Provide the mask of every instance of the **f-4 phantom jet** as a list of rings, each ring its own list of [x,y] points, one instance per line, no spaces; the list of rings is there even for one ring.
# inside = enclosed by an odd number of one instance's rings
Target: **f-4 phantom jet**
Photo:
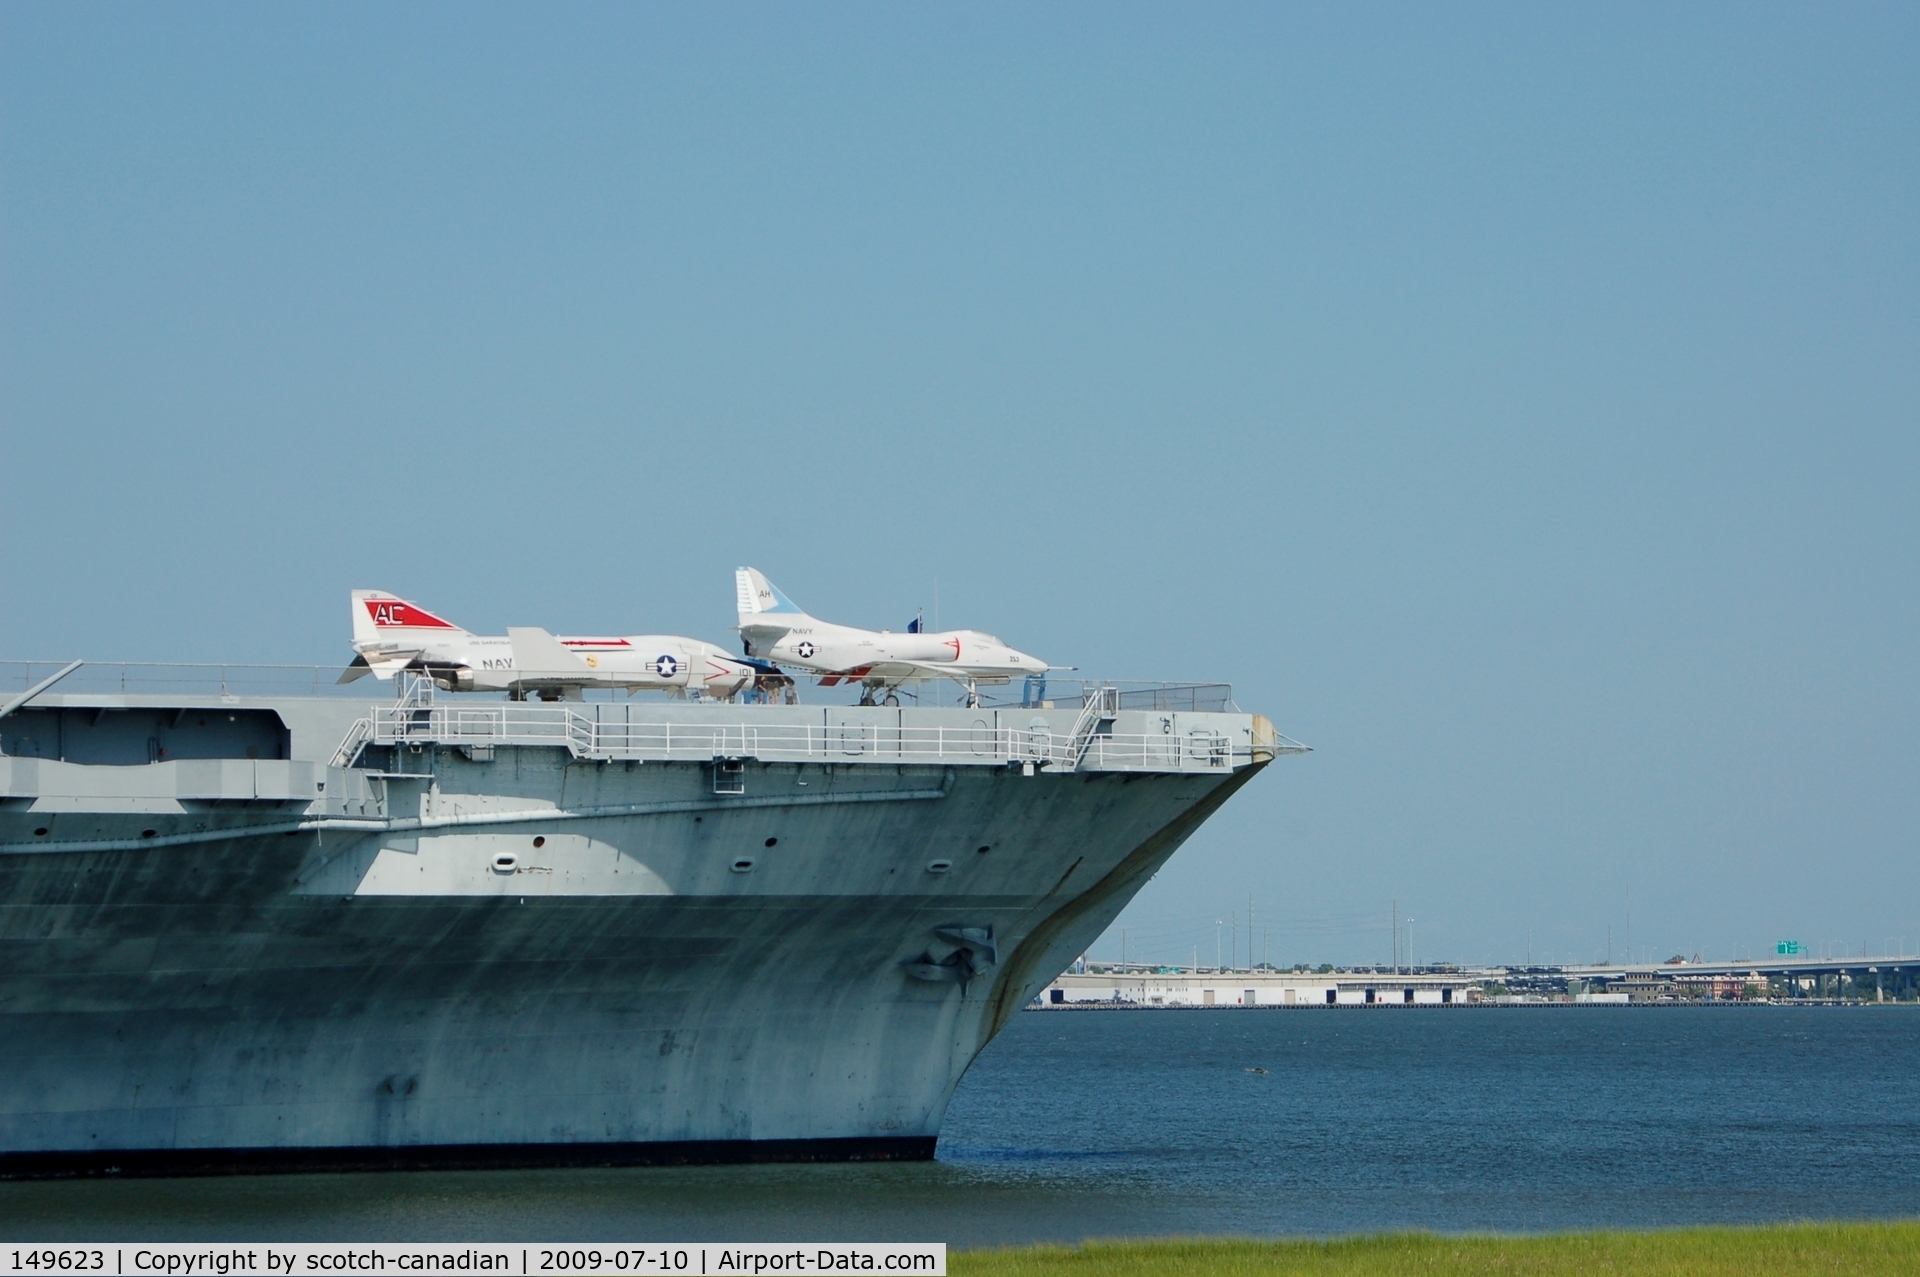
[[[967,685],[969,704],[977,703],[977,683],[1005,684],[1015,676],[1041,676],[1051,668],[1045,662],[1008,647],[996,637],[968,629],[925,633],[915,620],[906,632],[870,631],[823,622],[803,612],[758,570],[744,567],[736,571],[738,626],[747,656],[820,673],[823,686],[842,682],[864,684],[866,704],[908,679],[945,677]]]
[[[691,692],[716,698],[727,698],[750,686],[761,671],[700,640],[675,636],[557,637],[540,628],[510,628],[505,637],[477,636],[399,597],[375,590],[351,591],[355,658],[339,680],[346,683],[370,673],[384,680],[405,669],[426,673],[447,690],[506,690],[514,699],[578,697],[584,687]]]

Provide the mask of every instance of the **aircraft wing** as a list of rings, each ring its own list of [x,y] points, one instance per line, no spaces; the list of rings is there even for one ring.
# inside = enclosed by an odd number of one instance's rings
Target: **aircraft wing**
[[[1011,682],[1012,672],[983,671],[975,668],[960,666],[913,662],[900,663],[913,671],[913,677],[938,677],[950,679],[963,683],[1003,684]]]
[[[820,680],[823,686],[832,686],[844,679],[848,684],[869,680],[895,684],[914,678],[940,677],[963,683],[998,685],[1011,682],[1011,673],[975,672],[965,667],[908,661],[886,661],[843,671],[824,673]]]

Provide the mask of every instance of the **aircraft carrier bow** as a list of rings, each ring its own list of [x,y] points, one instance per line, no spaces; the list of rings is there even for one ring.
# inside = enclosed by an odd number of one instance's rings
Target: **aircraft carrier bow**
[[[799,705],[621,699],[530,702],[437,692],[429,679],[405,676],[377,702],[351,688],[282,690],[263,672],[87,668],[41,691],[33,685],[56,667],[12,666],[0,701],[0,1175],[930,1157],[949,1097],[972,1059],[1001,1026],[1080,953],[1202,822],[1278,754],[1300,750],[1218,687],[1085,685],[1066,699],[994,706]]]

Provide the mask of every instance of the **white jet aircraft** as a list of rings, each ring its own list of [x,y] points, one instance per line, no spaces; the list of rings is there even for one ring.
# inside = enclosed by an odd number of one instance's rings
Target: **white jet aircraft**
[[[664,690],[727,698],[752,685],[759,670],[700,640],[674,636],[556,637],[542,629],[511,627],[505,637],[477,636],[399,597],[376,590],[351,591],[355,657],[339,681],[346,683],[370,673],[385,681],[401,670],[424,671],[447,690],[506,690],[513,699],[577,697],[583,687],[600,686],[636,690]]]
[[[1041,677],[1051,668],[1043,661],[1010,648],[997,638],[971,629],[925,633],[916,619],[905,633],[877,632],[823,622],[803,612],[756,569],[743,567],[736,571],[738,626],[747,656],[822,673],[821,685],[831,686],[843,680],[865,685],[864,703],[872,703],[877,693],[897,704],[890,691],[902,681],[931,676],[949,678],[966,685],[968,704],[978,704],[977,683],[1005,684],[1016,675]]]

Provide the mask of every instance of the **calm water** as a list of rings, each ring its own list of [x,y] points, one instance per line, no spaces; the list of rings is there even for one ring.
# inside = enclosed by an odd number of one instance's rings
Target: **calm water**
[[[951,1108],[937,1163],[913,1165],[301,1176],[188,1180],[0,1184],[0,1229],[7,1237],[153,1239],[922,1239],[970,1246],[1128,1234],[1325,1234],[1403,1228],[1514,1230],[1920,1214],[1920,1012],[1909,1008],[1591,1008],[1452,1010],[1057,1012],[1022,1014],[973,1068]]]

